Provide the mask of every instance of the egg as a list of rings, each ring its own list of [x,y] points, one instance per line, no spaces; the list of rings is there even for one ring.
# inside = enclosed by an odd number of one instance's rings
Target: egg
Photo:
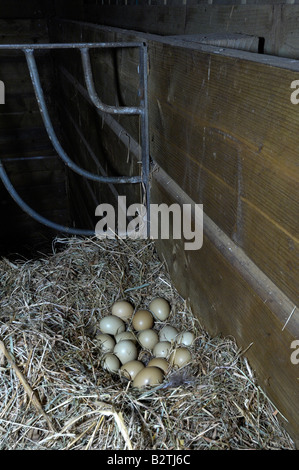
[[[115,334],[115,339],[116,343],[117,343],[122,340],[130,340],[134,342],[135,344],[137,341],[135,335],[130,331],[126,331],[119,333],[116,336]]]
[[[136,376],[134,380],[132,385],[137,388],[139,389],[144,387],[148,385],[150,385],[154,386],[159,384],[162,383],[164,375],[162,370],[160,368],[152,366],[147,366],[142,369]]]
[[[154,323],[153,315],[147,310],[139,309],[141,310],[137,310],[133,317],[132,321],[132,325],[135,330],[139,331],[152,328]]]
[[[159,342],[154,346],[153,351],[153,355],[156,357],[166,357],[169,355],[171,347],[171,343],[167,341],[161,341],[163,342]]]
[[[178,334],[178,330],[174,327],[169,325],[165,325],[160,331],[159,334],[159,340],[162,341],[168,341],[170,342],[174,340]]]
[[[137,358],[138,353],[136,345],[131,341],[129,340],[124,340],[120,341],[115,345],[113,353],[117,356],[121,363],[124,364],[130,361],[138,359]]]
[[[151,359],[147,365],[148,367],[151,366],[157,367],[163,370],[164,373],[166,373],[168,369],[169,365],[168,361],[165,359],[161,357],[158,357]]]
[[[189,363],[190,362],[192,357],[190,352],[187,348],[183,347],[179,347],[172,352],[170,356],[169,361],[172,366],[176,366],[181,367]]]
[[[126,363],[121,366],[121,370],[128,379],[133,380],[134,380],[137,374],[145,367],[143,363],[140,361],[136,360],[133,360]]]
[[[192,332],[188,331],[184,331],[180,333],[179,333],[175,339],[175,342],[178,344],[182,344],[186,346],[191,346],[195,338],[195,336]]]
[[[125,323],[120,318],[113,315],[109,315],[105,317],[104,317],[100,320],[99,327],[101,332],[104,333],[108,334],[115,335],[124,331],[125,331]]]
[[[128,322],[131,318],[133,314],[134,310],[134,308],[128,301],[120,300],[121,301],[116,301],[112,306],[112,315],[116,316],[122,319],[123,321]]]
[[[141,346],[146,349],[151,350],[153,349],[155,345],[159,342],[159,338],[157,332],[152,329],[145,329],[147,330],[142,330],[138,335],[138,340]]]
[[[151,301],[149,305],[149,309],[154,315],[157,320],[164,321],[168,318],[169,315],[171,310],[169,302],[166,299],[158,297]]]
[[[115,355],[111,353],[107,353],[104,357],[102,363],[102,367],[106,370],[112,373],[117,373],[121,365],[119,360]]]
[[[115,341],[110,335],[101,333],[102,334],[100,334],[96,336],[96,342],[102,352],[106,353],[114,351],[113,350],[115,345]]]

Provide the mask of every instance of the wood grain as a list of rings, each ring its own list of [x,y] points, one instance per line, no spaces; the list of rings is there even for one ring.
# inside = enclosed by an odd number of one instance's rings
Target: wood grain
[[[260,4],[253,2],[242,5],[228,3],[224,4],[193,4],[189,1],[186,6],[181,3],[165,5],[161,3],[149,5],[140,3],[136,4],[113,4],[112,0],[109,4],[85,4],[81,1],[77,0],[76,3],[56,1],[56,14],[62,18],[83,21],[163,36],[208,33],[241,33],[264,38],[264,53],[297,59],[299,50],[298,41],[298,29],[299,5],[286,5],[279,1]]]
[[[153,171],[151,197],[153,203],[187,203],[191,201],[204,204],[204,243],[202,249],[195,252],[184,251],[183,240],[157,240],[157,247],[161,257],[167,261],[175,285],[211,334],[233,335],[242,349],[250,348],[246,353],[262,387],[285,417],[282,421],[294,438],[299,442],[298,413],[298,367],[290,362],[290,344],[299,332],[298,311],[288,320],[298,299],[298,182],[299,114],[296,107],[290,103],[290,82],[298,78],[298,63],[281,58],[216,49],[166,38],[85,24],[61,22],[64,34],[97,40],[147,39],[149,48],[149,81],[150,145],[151,155],[158,171]],[[122,87],[129,92],[133,81],[129,68],[124,63],[122,72],[127,81]],[[108,56],[102,63],[108,77],[112,77]],[[83,117],[86,123],[92,124],[87,110]],[[111,153],[118,151],[117,143],[112,141]],[[153,11],[147,22],[153,21]]]
[[[282,419],[282,423],[299,443],[299,410],[297,405],[299,397],[298,384],[298,367],[290,362],[290,343],[297,338],[299,326],[299,314],[293,315],[291,321],[287,323],[288,318],[294,308],[294,304],[276,286],[270,279],[265,276],[237,245],[230,240],[209,217],[204,216],[204,240],[201,250],[188,252],[184,250],[183,240],[158,240],[156,244],[160,255],[167,263],[174,284],[191,305],[192,309],[212,335],[221,334],[234,336],[241,348],[248,349],[246,355],[257,376],[262,388],[276,405],[279,411],[287,419]],[[173,203],[188,204],[193,202],[161,168],[153,174],[152,189],[152,202],[159,204],[163,202],[169,205]]]
[[[151,150],[152,158],[196,201],[204,204],[206,213],[229,235],[274,282],[296,302],[298,301],[299,261],[298,257],[299,209],[298,193],[299,177],[297,149],[299,145],[297,129],[299,125],[299,114],[289,98],[290,92],[289,85],[296,74],[284,69],[268,67],[261,64],[206,54],[198,51],[152,43],[150,50],[150,73],[149,78]]]

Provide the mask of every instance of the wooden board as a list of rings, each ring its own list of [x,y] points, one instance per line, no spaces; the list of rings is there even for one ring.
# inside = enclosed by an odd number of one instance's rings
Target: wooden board
[[[204,204],[206,212],[251,258],[294,302],[298,302],[299,266],[298,222],[299,204],[298,198],[299,178],[297,149],[299,144],[298,128],[299,124],[299,113],[290,100],[290,84],[299,74],[282,68],[273,68],[248,60],[225,58],[217,54],[207,54],[191,49],[160,44],[150,42],[149,57],[150,62],[149,85],[151,155],[194,201]]]
[[[176,4],[164,5],[162,1],[149,5],[140,3],[115,5],[113,1],[108,4],[90,4],[77,0],[75,6],[73,2],[67,2],[56,1],[56,15],[64,18],[90,22],[164,36],[206,33],[238,33],[254,35],[265,39],[264,46],[265,53],[297,59],[299,50],[298,31],[299,4],[289,5],[279,1],[275,2],[247,2],[247,4],[228,4],[231,2],[222,2],[225,4],[192,4],[180,2]]]
[[[280,413],[285,417],[281,421],[299,445],[299,412],[298,365],[291,364],[290,355],[292,351],[290,347],[292,340],[298,339],[299,323],[298,311],[287,321],[294,308],[293,304],[256,266],[219,228],[208,216],[204,217],[204,237],[202,249],[195,251],[185,251],[182,240],[158,240],[156,244],[160,257],[166,261],[172,280],[179,291],[189,302],[193,311],[200,319],[203,325],[214,335],[219,333],[234,336],[240,347],[247,350],[246,355],[256,374],[262,388],[276,405]],[[151,197],[153,203],[170,205],[174,203],[185,204],[195,204],[166,173],[161,169],[153,174]]]

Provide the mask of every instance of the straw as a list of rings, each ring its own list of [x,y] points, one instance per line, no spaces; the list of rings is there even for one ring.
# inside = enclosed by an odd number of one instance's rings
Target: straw
[[[210,337],[172,283],[164,262],[157,256],[154,242],[150,240],[104,240],[72,237],[54,239],[53,252],[33,260],[0,258],[0,449],[73,450],[131,449],[158,450],[294,449],[294,443],[283,427],[284,419],[256,382],[255,373],[245,356],[249,346],[241,352],[233,337]],[[146,308],[156,295],[167,299],[173,308],[167,322],[180,330],[189,330],[195,334],[195,340],[190,349],[192,361],[181,370],[169,370],[160,387],[137,390],[121,374],[110,374],[101,367],[102,356],[96,341],[100,318],[111,313],[112,303],[119,299],[127,299],[137,308]],[[150,352],[141,352],[140,357],[146,363],[150,357]],[[165,323],[156,321],[155,328],[158,332]]]

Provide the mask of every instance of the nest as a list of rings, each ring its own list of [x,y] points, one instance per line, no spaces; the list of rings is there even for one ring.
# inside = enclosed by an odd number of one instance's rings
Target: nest
[[[210,337],[200,324],[172,284],[165,265],[157,256],[153,242],[142,240],[115,240],[81,239],[75,237],[53,241],[53,254],[34,260],[10,261],[4,258],[0,262],[0,449],[79,450],[87,449],[108,450],[128,449],[145,450],[262,449],[294,449],[294,444],[280,424],[279,413],[256,383],[254,372],[232,338]],[[162,386],[140,390],[134,389],[129,381],[117,374],[111,374],[101,368],[101,355],[95,340],[99,319],[110,313],[113,302],[119,299],[128,299],[137,307],[147,307],[151,299],[157,296],[168,299],[173,309],[168,322],[180,330],[194,331],[196,338],[191,348],[192,361],[182,369],[168,372]]]

